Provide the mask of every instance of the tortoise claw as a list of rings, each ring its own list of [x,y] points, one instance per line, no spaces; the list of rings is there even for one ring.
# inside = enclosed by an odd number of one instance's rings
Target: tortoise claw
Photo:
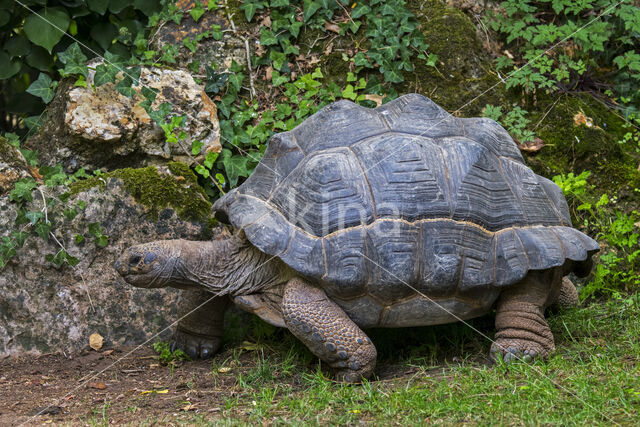
[[[172,352],[178,349],[183,350],[191,359],[209,359],[221,348],[221,337],[201,335],[190,333],[182,329],[176,329],[170,343],[170,347]]]

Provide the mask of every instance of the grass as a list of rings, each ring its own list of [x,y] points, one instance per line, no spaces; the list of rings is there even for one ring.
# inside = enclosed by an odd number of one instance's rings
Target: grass
[[[640,346],[638,339],[640,328],[640,296],[627,299],[594,303],[585,307],[567,310],[551,317],[549,321],[555,336],[557,349],[547,362],[490,365],[486,357],[490,343],[463,325],[372,332],[371,337],[381,350],[377,371],[383,379],[356,385],[337,384],[304,347],[285,331],[279,331],[258,340],[258,344],[239,344],[215,358],[211,369],[212,385],[220,394],[220,409],[214,412],[191,413],[177,416],[168,412],[165,417],[147,419],[142,423],[215,424],[229,425],[265,423],[286,424],[355,424],[360,422],[379,424],[512,424],[519,425],[542,424],[570,425],[591,424],[637,424],[640,420]],[[475,320],[473,325],[489,335],[492,331],[491,318]],[[103,406],[95,418],[100,425],[109,418]],[[224,379],[232,380],[232,386],[217,386],[225,383]]]

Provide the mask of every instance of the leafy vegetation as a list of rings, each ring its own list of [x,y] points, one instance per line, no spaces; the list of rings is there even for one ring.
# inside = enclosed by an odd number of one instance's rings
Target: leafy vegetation
[[[42,98],[45,103],[52,99],[58,77],[70,73],[78,73],[65,64],[70,60],[77,64],[79,59],[65,58],[64,52],[76,40],[85,45],[84,54],[93,57],[108,50],[113,54],[126,58],[137,52],[141,44],[146,45],[149,31],[148,18],[160,11],[162,1],[158,0],[139,0],[128,2],[114,0],[98,1],[23,0],[19,3],[14,1],[4,1],[0,2],[0,76],[0,110],[11,115],[0,117],[0,132],[21,131],[14,122],[14,118],[25,119],[31,116],[39,116],[44,106],[38,98]],[[32,118],[24,124],[32,124],[36,118]]]
[[[507,73],[506,87],[519,87],[530,93],[540,89],[555,91],[593,90],[625,98],[628,112],[633,112],[640,104],[640,52],[638,48],[640,28],[640,10],[633,1],[599,0],[530,0],[524,1],[510,0],[501,3],[499,12],[491,15],[487,21],[492,29],[503,35],[509,53],[496,59],[497,68]]]
[[[621,291],[630,291],[637,292],[640,287],[640,248],[638,244],[640,233],[636,224],[640,219],[639,212],[635,210],[628,214],[615,209],[616,199],[604,193],[597,197],[595,188],[587,182],[591,172],[583,171],[577,176],[572,173],[553,177],[553,181],[562,189],[567,198],[573,214],[582,220],[582,224],[601,244],[602,250],[592,278],[581,290],[581,297],[585,298],[596,295],[610,295],[619,296]]]

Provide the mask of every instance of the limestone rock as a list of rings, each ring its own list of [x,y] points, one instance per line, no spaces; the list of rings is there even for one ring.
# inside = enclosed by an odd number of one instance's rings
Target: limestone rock
[[[172,160],[191,163],[189,142],[198,138],[204,145],[197,160],[201,161],[208,151],[221,151],[219,125],[217,117],[217,108],[203,90],[203,86],[196,83],[188,72],[181,70],[171,70],[155,68],[142,68],[136,97],[128,98],[116,91],[112,82],[98,87],[92,87],[95,72],[91,71],[87,80],[87,87],[73,87],[69,84],[61,84],[56,97],[47,110],[48,116],[39,132],[27,142],[27,147],[39,150],[41,163],[52,165],[61,164],[68,173],[83,167],[90,169],[162,164]],[[162,130],[139,105],[144,99],[139,92],[141,86],[159,90],[152,107],[156,109],[161,103],[168,103],[172,106],[171,115],[186,116],[184,127],[188,135],[187,141],[174,144],[168,143]],[[93,69],[100,62],[91,64]]]
[[[0,136],[0,196],[7,195],[13,188],[15,183],[21,179],[27,178],[31,176],[30,169],[24,157],[18,149],[9,144],[9,141],[5,138]]]
[[[166,203],[157,202],[155,206],[147,206],[148,200],[136,201],[135,186],[128,181],[137,173],[144,180],[154,167],[123,173],[124,180],[114,177],[93,178],[93,186],[73,187],[69,199],[64,198],[67,187],[39,187],[49,204],[47,211],[54,236],[45,241],[32,232],[17,254],[0,273],[0,355],[62,351],[72,352],[87,348],[90,334],[98,333],[104,337],[105,348],[118,344],[138,344],[158,333],[176,319],[176,301],[180,291],[172,289],[159,289],[153,292],[132,287],[124,283],[112,267],[112,263],[125,247],[136,243],[160,239],[207,239],[212,235],[205,222],[211,205],[203,200],[200,211],[208,213],[197,220],[185,220],[179,216],[174,196],[197,198],[202,196],[200,188],[195,188],[195,176],[179,176],[161,168],[157,172],[159,179],[166,180],[167,186],[159,190],[167,197]],[[6,197],[0,197],[0,237],[8,235],[13,229],[18,207]],[[57,254],[61,245],[80,262],[74,267],[66,264],[59,268],[45,259],[48,254]],[[97,224],[108,238],[108,243],[104,248],[97,244],[89,224]],[[28,211],[40,211],[43,207],[42,199],[36,190],[32,202],[26,206]],[[64,209],[77,209],[77,215],[72,219],[63,214]],[[170,330],[161,335],[166,339]]]

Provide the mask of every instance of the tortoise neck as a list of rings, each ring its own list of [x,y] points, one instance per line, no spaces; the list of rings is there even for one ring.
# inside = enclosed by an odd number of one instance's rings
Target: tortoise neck
[[[197,287],[204,287],[217,295],[247,295],[278,284],[288,280],[288,268],[278,259],[261,252],[253,246],[244,238],[234,236],[227,239],[202,242],[194,241],[184,241],[182,252],[174,271],[174,282],[184,288]]]

